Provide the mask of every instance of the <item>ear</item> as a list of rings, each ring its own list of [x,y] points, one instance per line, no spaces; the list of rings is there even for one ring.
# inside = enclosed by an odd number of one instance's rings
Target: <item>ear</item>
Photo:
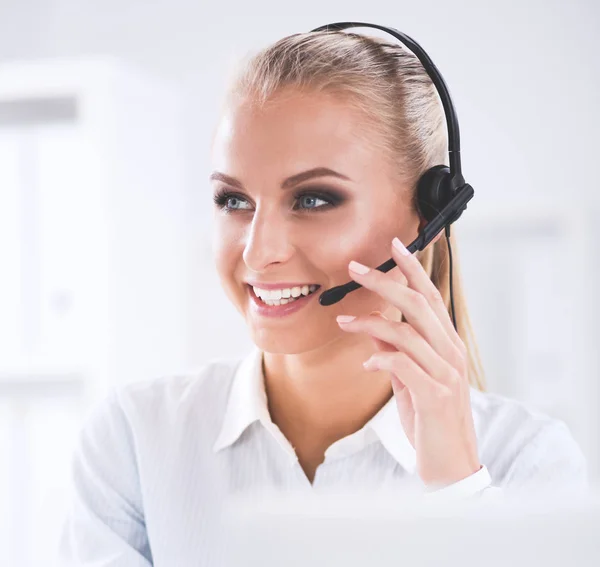
[[[424,218],[420,216],[420,218],[418,230],[419,232],[424,228],[427,223],[427,222]],[[433,245],[434,244],[445,234],[443,229],[438,235],[437,234],[429,245]]]

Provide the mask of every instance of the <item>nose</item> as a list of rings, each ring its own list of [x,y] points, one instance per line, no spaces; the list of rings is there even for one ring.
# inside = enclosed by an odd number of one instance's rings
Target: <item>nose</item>
[[[244,261],[248,268],[256,273],[262,273],[270,264],[283,263],[289,260],[293,253],[293,248],[285,221],[280,215],[257,209],[249,226],[247,239],[243,254]]]

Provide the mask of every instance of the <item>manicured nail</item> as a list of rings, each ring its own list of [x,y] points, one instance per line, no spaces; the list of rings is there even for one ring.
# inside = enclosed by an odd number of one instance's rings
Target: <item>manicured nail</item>
[[[337,322],[340,323],[347,323],[352,321],[356,318],[355,316],[339,315],[336,318]]]
[[[369,272],[370,270],[371,269],[355,261],[351,261],[349,264],[349,269],[354,272],[358,274],[365,274]]]
[[[396,237],[395,236],[392,242],[393,246],[403,255],[406,256],[410,255],[410,253],[400,240]]]
[[[369,359],[363,362],[363,367],[367,370],[373,370],[377,369],[377,361],[371,358],[369,358]]]

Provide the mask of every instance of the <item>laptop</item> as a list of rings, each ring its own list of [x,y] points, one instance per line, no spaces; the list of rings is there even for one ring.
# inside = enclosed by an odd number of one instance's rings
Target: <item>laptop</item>
[[[254,500],[238,498],[229,502],[225,514],[226,566],[283,567],[329,566],[436,567],[442,566],[479,567],[531,567],[600,566],[600,494],[595,490],[584,497],[557,500],[547,497],[502,499],[484,504],[475,500],[450,502],[427,501],[402,493],[379,493],[375,496],[298,494],[273,494]]]

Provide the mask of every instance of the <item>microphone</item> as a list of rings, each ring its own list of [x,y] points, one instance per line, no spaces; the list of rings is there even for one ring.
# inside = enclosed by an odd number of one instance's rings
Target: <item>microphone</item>
[[[457,220],[466,208],[468,201],[474,196],[474,189],[466,182],[456,193],[438,215],[428,222],[419,233],[416,239],[406,247],[411,254],[419,250],[423,250],[445,227],[450,225]],[[354,281],[350,281],[345,284],[325,290],[319,297],[319,303],[324,306],[332,305],[338,302],[351,292],[362,287],[361,285]],[[378,270],[385,273],[397,265],[393,257],[376,268]]]

